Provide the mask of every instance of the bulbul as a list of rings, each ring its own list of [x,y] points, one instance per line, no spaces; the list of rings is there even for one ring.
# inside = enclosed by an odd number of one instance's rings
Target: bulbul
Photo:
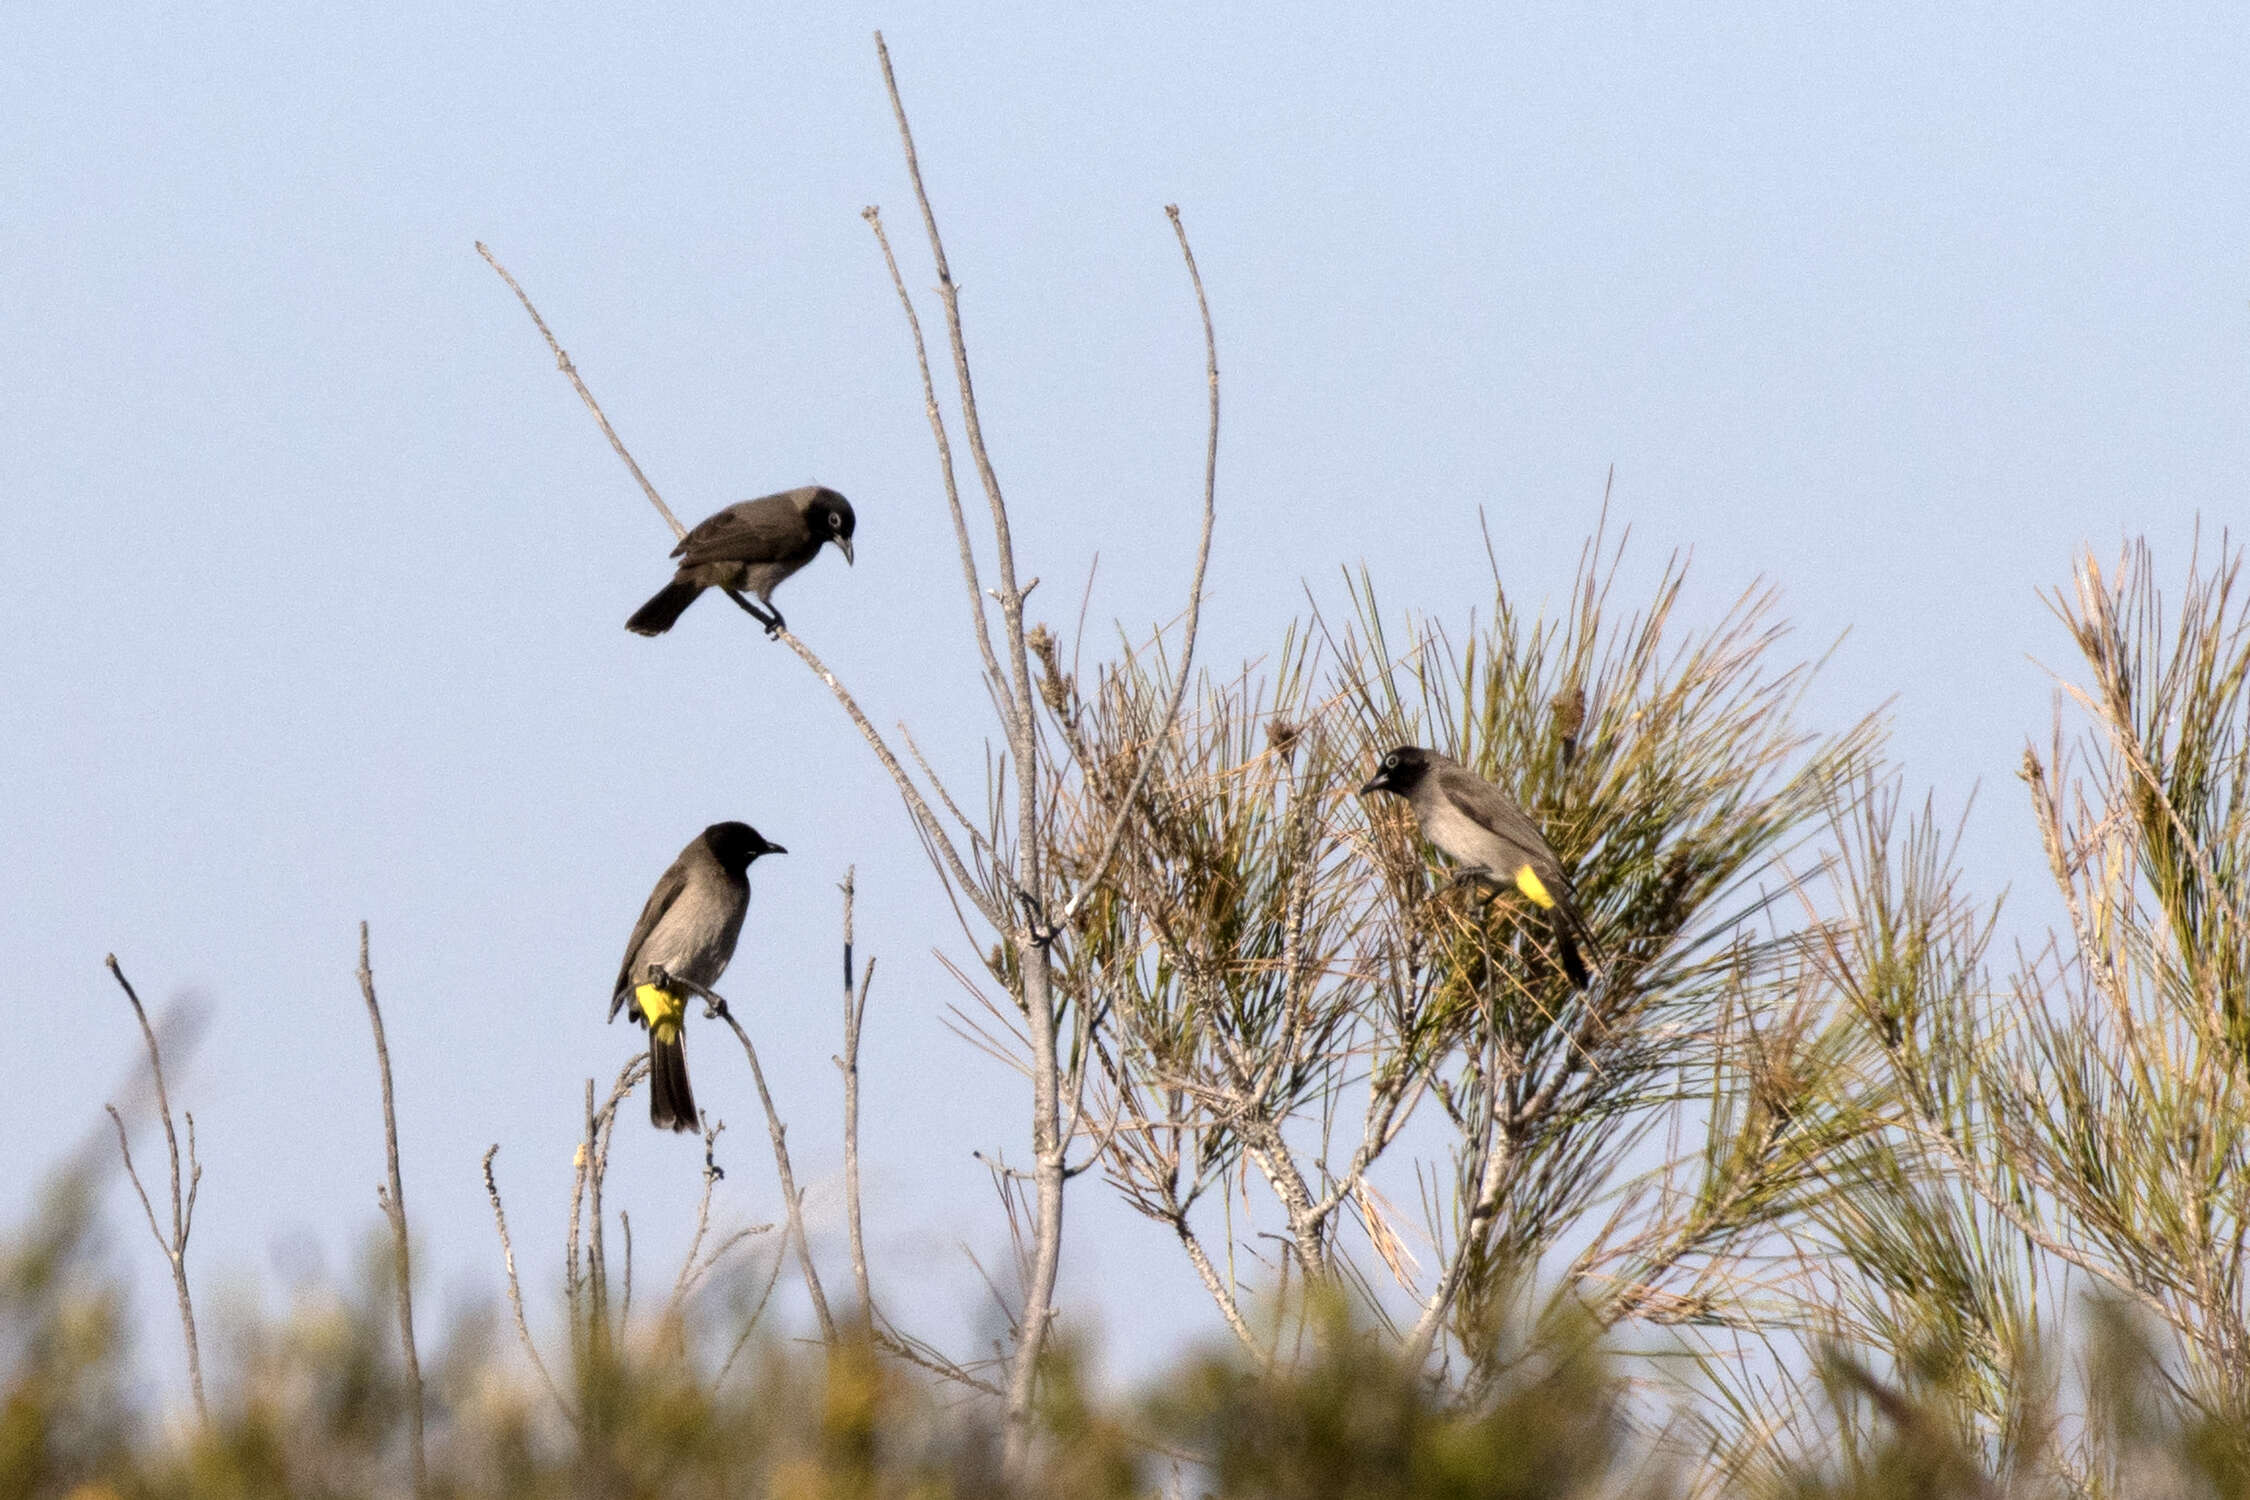
[[[742,822],[712,824],[686,846],[657,881],[634,928],[611,996],[609,1020],[623,1008],[649,1031],[652,1124],[681,1132],[697,1128],[697,1113],[685,1065],[682,1025],[692,991],[672,986],[678,979],[706,988],[715,985],[731,959],[749,903],[748,866],[761,855],[787,852]]]
[[[824,486],[810,485],[735,504],[708,517],[685,535],[670,555],[680,560],[673,580],[642,606],[627,622],[627,629],[649,637],[666,632],[705,588],[720,588],[763,623],[771,636],[786,624],[770,600],[773,589],[813,559],[824,544],[834,543],[851,564],[856,517],[845,496]],[[753,593],[765,610],[755,608],[742,596]]]
[[[1571,882],[1538,827],[1514,801],[1498,788],[1441,753],[1408,744],[1386,753],[1375,776],[1360,789],[1361,795],[1386,790],[1407,800],[1426,839],[1458,865],[1455,880],[1482,878],[1517,889],[1552,918],[1556,945],[1566,974],[1575,987],[1585,988],[1589,974],[1581,950],[1600,959]]]

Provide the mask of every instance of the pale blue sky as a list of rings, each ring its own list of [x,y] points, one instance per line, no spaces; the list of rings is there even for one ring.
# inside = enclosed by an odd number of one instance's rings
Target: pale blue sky
[[[1692,546],[1698,613],[1771,574],[1811,653],[1849,630],[1810,711],[1830,727],[1893,696],[1906,773],[1952,810],[1985,785],[1967,848],[1986,887],[2037,876],[2012,771],[2064,643],[2034,594],[2065,579],[2073,549],[2146,531],[2177,578],[2193,528],[2249,518],[2250,30],[2232,7],[2063,6],[1342,8],[1018,8],[670,6],[660,10],[240,5],[159,13],[19,2],[0,9],[0,703],[0,965],[13,996],[0,1062],[1,1212],[19,1214],[42,1167],[94,1129],[135,1036],[99,960],[114,949],[150,997],[202,991],[211,1024],[174,1090],[197,1113],[207,1170],[193,1267],[205,1287],[319,1244],[333,1267],[376,1222],[377,1098],[352,968],[355,921],[373,920],[431,1312],[496,1275],[477,1159],[493,1140],[532,1274],[551,1285],[580,1078],[613,1073],[631,1042],[601,1022],[607,984],[647,886],[693,830],[740,815],[794,852],[761,866],[732,994],[755,1025],[817,1198],[833,1193],[835,880],[860,864],[862,950],[884,956],[866,1061],[877,1279],[949,1339],[976,1314],[957,1240],[991,1252],[998,1228],[974,1149],[1024,1151],[1017,1085],[942,1028],[955,989],[929,950],[956,941],[894,797],[817,682],[722,607],[700,606],[662,642],[620,628],[665,573],[666,536],[471,243],[484,238],[526,282],[659,487],[684,516],[817,477],[856,501],[859,567],[825,556],[780,599],[871,707],[973,779],[979,736],[939,495],[903,323],[858,209],[883,204],[916,288],[929,283],[868,33],[887,29],[964,294],[988,424],[1027,562],[1059,616],[1098,550],[1096,618],[1141,627],[1176,607],[1202,454],[1201,344],[1162,204],[1181,203],[1212,293],[1228,401],[1207,662],[1257,655],[1342,565],[1366,561],[1392,601],[1459,620],[1488,601],[1479,507],[1519,596],[1561,590],[1614,466],[1639,572]],[[1209,1320],[1165,1235],[1107,1204],[1090,1178],[1074,1200],[1066,1300],[1109,1300],[1103,1327],[1128,1366]],[[739,1066],[701,1030],[690,1045],[703,1102],[728,1119],[728,1212],[771,1214],[771,1169]],[[633,1122],[616,1180],[649,1256],[682,1239],[694,1153]],[[157,1318],[155,1253],[118,1221]],[[161,1320],[148,1346],[159,1376],[178,1359]]]

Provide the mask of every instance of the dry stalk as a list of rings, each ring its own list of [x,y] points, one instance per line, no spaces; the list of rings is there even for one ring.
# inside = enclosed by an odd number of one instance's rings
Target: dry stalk
[[[183,1331],[191,1394],[199,1423],[208,1426],[209,1420],[200,1361],[199,1340],[184,1262],[202,1170],[196,1153],[192,1112],[185,1115],[188,1137],[186,1184],[184,1196],[182,1162],[156,1037],[137,994],[113,954],[105,956],[105,963],[127,997],[143,1035],[168,1150],[170,1189],[171,1231],[168,1235],[160,1228],[147,1193],[132,1160],[123,1120],[113,1103],[105,1106],[114,1124],[125,1169],[142,1204],[151,1231],[165,1257],[172,1277]]]
[[[392,1228],[395,1291],[402,1350],[409,1391],[409,1428],[414,1491],[418,1496],[427,1493],[427,1464],[424,1435],[424,1396],[413,1323],[409,1234],[404,1201],[390,1061],[369,958],[369,929],[365,920],[360,924],[359,961],[356,973],[371,1022],[380,1076],[388,1183],[378,1187],[377,1198]]]
[[[521,1293],[516,1261],[493,1164],[500,1146],[496,1142],[487,1150],[482,1163],[483,1176],[503,1253],[508,1299],[521,1344],[558,1408],[574,1426],[578,1425],[578,1415],[563,1397],[544,1362],[529,1331]]]

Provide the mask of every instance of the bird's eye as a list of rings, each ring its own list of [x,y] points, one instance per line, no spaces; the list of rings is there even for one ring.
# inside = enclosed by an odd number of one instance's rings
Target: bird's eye
[[[1399,757],[1394,753],[1386,756],[1383,764],[1385,769],[1396,769],[1399,764]]]
[[[838,529],[841,525],[841,517],[839,513],[831,512],[828,517],[828,523],[832,529]]]

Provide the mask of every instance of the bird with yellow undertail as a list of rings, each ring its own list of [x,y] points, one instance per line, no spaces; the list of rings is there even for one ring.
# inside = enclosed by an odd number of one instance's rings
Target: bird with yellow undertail
[[[1406,744],[1386,753],[1375,775],[1360,790],[1362,795],[1384,790],[1407,801],[1425,838],[1457,865],[1456,879],[1482,879],[1517,890],[1551,918],[1558,958],[1573,986],[1584,989],[1589,981],[1589,960],[1598,967],[1599,953],[1573,885],[1537,824],[1506,793],[1442,753]]]

